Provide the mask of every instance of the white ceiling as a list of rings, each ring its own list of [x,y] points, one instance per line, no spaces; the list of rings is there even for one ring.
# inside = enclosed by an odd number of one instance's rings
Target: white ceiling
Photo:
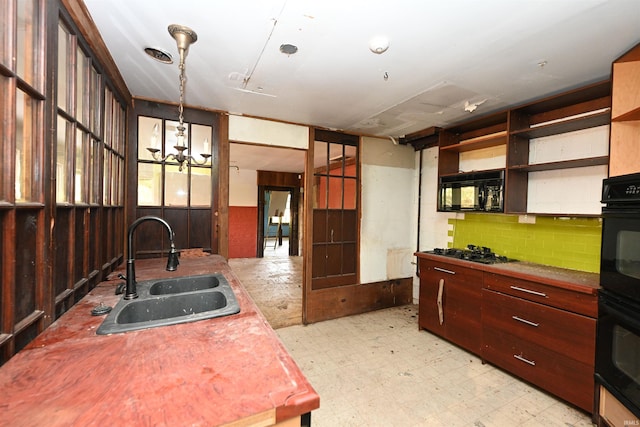
[[[341,0],[171,0],[84,0],[132,95],[171,102],[178,102],[177,48],[166,27],[170,24],[186,25],[198,33],[198,41],[191,46],[186,63],[186,101],[187,105],[373,135],[398,137],[433,126],[443,126],[610,77],[611,62],[640,41],[640,0]],[[160,48],[174,56],[174,64],[162,64],[143,53],[146,47]],[[389,50],[379,55],[369,50],[370,40],[378,35],[389,39]],[[278,50],[285,43],[297,45],[298,52],[290,56]],[[479,104],[473,113],[464,109],[468,105]]]

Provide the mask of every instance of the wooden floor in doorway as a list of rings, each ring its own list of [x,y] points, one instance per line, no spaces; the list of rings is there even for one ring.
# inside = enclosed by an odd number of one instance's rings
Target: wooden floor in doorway
[[[273,242],[264,249],[265,258],[235,258],[229,260],[229,264],[269,323],[275,329],[302,324],[302,256],[288,257],[288,246],[285,238],[282,245],[274,247]]]

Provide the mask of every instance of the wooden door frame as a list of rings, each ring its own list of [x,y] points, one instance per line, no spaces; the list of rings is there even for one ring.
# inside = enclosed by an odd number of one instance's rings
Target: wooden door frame
[[[264,209],[266,201],[265,198],[266,191],[277,191],[288,192],[291,196],[290,208],[291,216],[289,242],[289,256],[299,256],[299,247],[298,243],[299,235],[299,219],[298,210],[300,195],[300,191],[299,187],[291,187],[267,185],[258,185],[258,217],[257,248],[256,256],[259,258],[264,257],[264,236],[265,232],[264,225],[265,218]]]

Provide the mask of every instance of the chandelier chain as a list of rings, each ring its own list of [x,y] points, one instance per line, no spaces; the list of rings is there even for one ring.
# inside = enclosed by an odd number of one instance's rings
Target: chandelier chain
[[[176,135],[177,141],[174,147],[178,153],[169,153],[162,157],[161,150],[153,146],[147,148],[154,160],[162,162],[172,159],[179,163],[178,171],[181,172],[187,167],[192,164],[203,165],[207,163],[212,156],[209,150],[206,137],[203,143],[205,153],[200,154],[202,160],[198,162],[191,154],[185,153],[189,151],[189,143],[185,139],[184,110],[186,75],[186,66],[185,61],[188,51],[189,45],[193,43],[197,40],[197,34],[189,28],[184,26],[172,24],[168,28],[169,33],[176,41],[180,56],[179,67],[179,103],[178,107],[179,117],[179,122]]]
[[[184,102],[184,92],[186,78],[185,75],[185,64],[182,58],[181,59],[179,66],[180,71],[179,75],[180,87],[179,110],[179,123],[182,128],[183,124],[184,118],[183,116],[184,106],[183,108]]]

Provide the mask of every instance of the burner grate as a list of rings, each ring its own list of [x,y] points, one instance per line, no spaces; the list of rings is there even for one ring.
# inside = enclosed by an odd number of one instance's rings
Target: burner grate
[[[486,264],[491,264],[515,261],[504,256],[498,255],[493,252],[488,247],[472,245],[468,245],[465,249],[451,248],[435,248],[431,253],[448,257]]]

